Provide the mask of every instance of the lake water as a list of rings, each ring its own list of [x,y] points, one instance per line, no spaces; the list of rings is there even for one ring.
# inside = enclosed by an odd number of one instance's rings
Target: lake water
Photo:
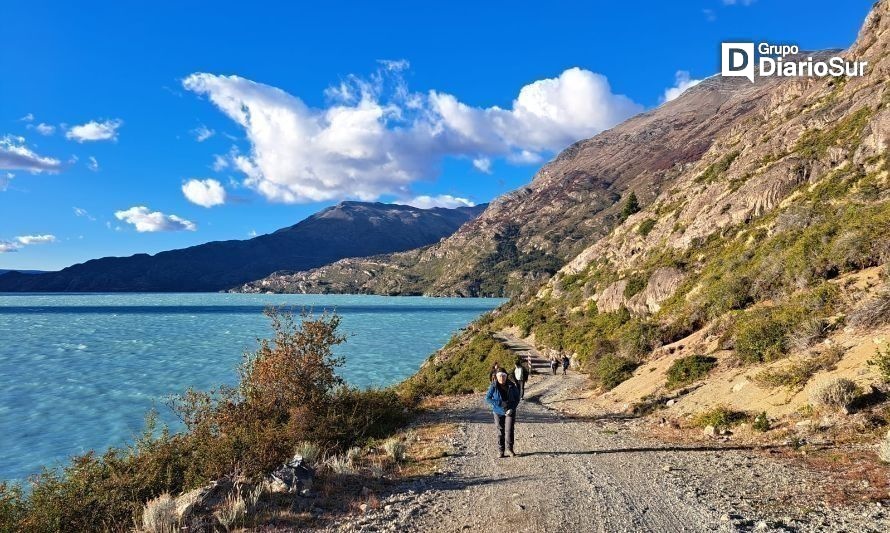
[[[341,295],[259,295],[210,293],[206,294],[0,294],[0,479],[23,479],[44,465],[60,464],[73,454],[125,443],[143,427],[145,413],[155,404],[163,421],[177,428],[175,418],[164,403],[165,398],[191,387],[202,389],[236,382],[236,370],[244,351],[256,348],[256,338],[272,336],[268,320],[261,312],[267,306],[336,310],[342,318],[341,332],[349,337],[336,351],[347,359],[339,373],[353,386],[363,387],[391,385],[414,373],[423,361],[459,330],[481,314],[503,303],[498,299],[395,297]]]

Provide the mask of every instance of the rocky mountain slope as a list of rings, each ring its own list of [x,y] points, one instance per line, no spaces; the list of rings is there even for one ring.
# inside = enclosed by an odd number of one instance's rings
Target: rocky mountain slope
[[[766,77],[752,85],[745,79],[712,77],[684,93],[680,98],[632,118],[610,130],[572,145],[538,171],[529,185],[495,200],[481,216],[467,224],[446,240],[418,250],[360,259],[345,259],[320,268],[284,276],[277,275],[246,286],[242,290],[271,290],[285,292],[330,292],[449,295],[517,295],[543,281],[587,247],[606,235],[620,220],[620,201],[633,190],[645,205],[675,185],[711,148],[716,138],[729,129],[753,121],[771,101],[773,87],[788,82]]]
[[[110,257],[92,260],[55,272],[40,274],[24,274],[13,272],[0,275],[0,291],[218,291],[283,270],[301,270],[320,266],[345,257],[363,256],[411,249],[437,242],[483,211],[485,206],[450,209],[437,208],[424,210],[408,206],[377,203],[343,202],[313,215],[292,226],[247,240],[218,241],[178,250],[166,251],[153,255],[139,254],[128,257]]]
[[[703,397],[700,407],[763,408],[770,416],[792,412],[794,407],[752,402],[752,398],[781,397],[772,391],[787,389],[800,407],[808,405],[824,379],[850,379],[860,392],[883,387],[880,366],[865,365],[878,348],[890,353],[883,333],[890,322],[890,164],[887,152],[890,135],[890,1],[881,0],[868,17],[854,45],[841,55],[869,63],[867,76],[843,78],[790,78],[736,88],[715,118],[722,123],[700,154],[675,165],[657,181],[647,167],[626,181],[640,196],[640,209],[616,225],[610,233],[586,246],[533,295],[514,299],[509,305],[473,325],[433,357],[409,385],[448,392],[470,390],[480,385],[466,368],[481,369],[502,355],[489,339],[492,333],[509,327],[546,349],[569,354],[580,367],[591,374],[602,391],[615,390],[614,409],[663,405],[665,400],[700,387]],[[694,89],[652,114],[657,114],[699,93]],[[612,168],[625,168],[623,160],[611,160]],[[726,379],[711,387],[709,375]],[[473,223],[482,224],[497,205]],[[724,86],[714,78],[701,85]],[[450,239],[459,239],[470,224]],[[843,384],[854,397],[853,385]]]

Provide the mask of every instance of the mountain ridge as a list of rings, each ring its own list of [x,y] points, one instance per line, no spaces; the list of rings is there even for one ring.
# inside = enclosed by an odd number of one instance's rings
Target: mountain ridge
[[[421,209],[405,205],[346,201],[324,209],[291,226],[249,239],[215,241],[180,249],[159,252],[153,255],[142,253],[124,257],[107,257],[89,260],[55,272],[40,274],[23,274],[16,272],[0,274],[0,291],[17,292],[68,292],[174,292],[217,291],[278,271],[319,266],[347,256],[361,256],[414,248],[434,242],[452,233],[462,224],[478,215],[487,204],[471,207]]]

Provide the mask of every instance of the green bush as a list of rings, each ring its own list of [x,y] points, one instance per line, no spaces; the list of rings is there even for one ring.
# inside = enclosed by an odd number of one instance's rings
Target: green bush
[[[632,274],[627,280],[623,293],[625,298],[630,298],[644,290],[647,284],[647,277],[641,274]]]
[[[876,369],[882,379],[886,382],[890,382],[890,348],[883,349],[877,347],[875,355],[872,359],[868,360],[868,364]]]
[[[645,237],[650,233],[655,226],[657,222],[655,219],[648,218],[641,222],[637,230],[638,234]]]
[[[769,419],[767,416],[766,412],[760,412],[754,419],[752,423],[752,429],[756,431],[763,432],[768,431],[771,427]]]
[[[635,192],[631,191],[627,197],[622,207],[620,215],[620,220],[623,221],[630,217],[632,215],[640,211],[640,205],[637,197]]]
[[[718,180],[740,154],[740,151],[734,151],[724,155],[717,161],[708,166],[703,173],[696,177],[695,182],[700,183],[710,183]]]
[[[609,391],[614,388],[631,377],[634,371],[640,364],[628,358],[612,355],[606,355],[598,360],[595,365],[592,374],[594,378],[603,390]]]
[[[729,427],[739,424],[747,419],[747,414],[743,412],[733,410],[725,406],[721,405],[698,414],[693,419],[693,425],[700,427],[712,426],[716,428]]]
[[[667,370],[667,384],[668,389],[675,389],[694,382],[706,376],[717,364],[717,359],[713,357],[701,355],[692,355],[676,359]]]

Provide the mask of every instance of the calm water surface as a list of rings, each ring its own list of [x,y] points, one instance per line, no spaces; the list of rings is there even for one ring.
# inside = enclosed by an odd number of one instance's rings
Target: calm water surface
[[[124,443],[142,428],[145,412],[155,404],[163,420],[177,428],[175,418],[164,405],[164,399],[189,387],[206,389],[222,383],[234,384],[242,352],[256,348],[256,338],[271,336],[268,320],[261,312],[268,305],[336,311],[342,316],[341,330],[349,339],[336,350],[347,359],[340,372],[351,385],[362,387],[390,385],[412,374],[426,357],[449,339],[451,335],[484,312],[501,304],[504,300],[336,295],[255,295],[210,293],[206,294],[0,294],[0,479],[22,479],[46,464],[57,464],[74,454]]]

